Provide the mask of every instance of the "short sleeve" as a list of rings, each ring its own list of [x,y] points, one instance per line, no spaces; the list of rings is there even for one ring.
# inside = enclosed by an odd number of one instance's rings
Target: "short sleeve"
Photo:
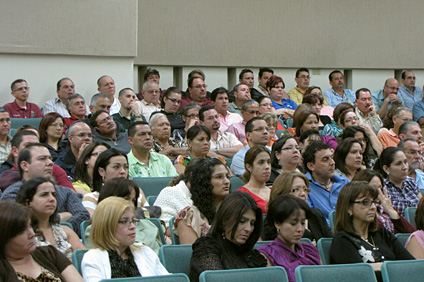
[[[200,212],[197,208],[193,206],[191,208],[190,206],[181,210],[178,215],[174,223],[174,228],[173,230],[176,235],[180,235],[178,233],[178,229],[177,229],[179,222],[183,222],[194,230],[198,237],[205,236],[209,230],[210,226],[206,219],[202,216]]]

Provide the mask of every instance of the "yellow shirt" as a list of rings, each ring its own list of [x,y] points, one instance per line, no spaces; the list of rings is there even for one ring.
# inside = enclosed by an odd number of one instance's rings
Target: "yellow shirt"
[[[290,90],[287,94],[288,94],[291,100],[292,100],[298,105],[302,104],[303,96],[304,95],[300,90],[298,87],[294,87],[294,88]],[[328,102],[324,95],[323,96],[324,102],[323,104],[324,106],[328,105]]]
[[[90,186],[88,184],[84,183],[83,182],[79,180],[80,181],[74,182],[71,184],[75,187],[73,188],[79,188],[84,190],[88,192],[89,193],[91,193],[92,192]]]

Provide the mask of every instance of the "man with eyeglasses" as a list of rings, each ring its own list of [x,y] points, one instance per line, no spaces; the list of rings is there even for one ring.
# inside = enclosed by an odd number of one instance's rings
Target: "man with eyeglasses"
[[[229,108],[229,112],[236,113],[240,115],[241,117],[241,110],[243,102],[247,100],[251,99],[250,91],[249,86],[243,83],[239,83],[234,87],[232,91],[232,95],[234,96],[234,101],[230,103]]]
[[[413,178],[420,188],[424,187],[424,172],[420,169],[422,169],[424,164],[423,161],[423,153],[421,145],[423,141],[417,139],[413,137],[407,137],[402,139],[397,146],[399,148],[404,152],[409,165],[409,169],[408,174],[409,177]]]
[[[383,130],[379,132],[377,136],[380,142],[383,146],[383,148],[392,147],[396,147],[400,140],[399,133],[400,126],[404,123],[413,120],[412,116],[412,112],[409,108],[403,107],[399,107],[395,109],[392,120],[394,124],[394,128],[387,130]]]
[[[9,113],[11,118],[42,118],[42,114],[40,108],[36,104],[27,102],[29,95],[29,88],[26,80],[22,79],[16,79],[11,85],[11,90],[12,90],[11,94],[15,99],[13,102],[5,104],[4,107]]]
[[[115,83],[113,79],[109,76],[107,75],[103,75],[97,80],[98,90],[99,92],[107,95],[111,103],[110,114],[113,114],[118,113],[121,107],[119,100],[114,98],[115,92]]]
[[[235,175],[239,176],[243,175],[245,171],[244,160],[246,152],[252,147],[260,145],[265,146],[271,153],[271,147],[267,146],[269,139],[269,128],[265,120],[261,117],[254,117],[246,123],[245,132],[246,137],[248,144],[242,149],[234,155],[230,168]]]
[[[192,101],[193,102],[190,102],[185,106],[181,112],[181,117],[184,122],[185,125],[183,129],[175,129],[172,133],[172,137],[176,140],[182,141],[186,141],[186,133],[190,127],[191,128],[194,125],[198,125],[199,123],[199,111],[201,108],[198,104]]]
[[[310,73],[309,69],[305,68],[301,68],[296,71],[295,76],[296,87],[292,89],[287,93],[289,96],[291,100],[292,100],[298,105],[302,104],[303,96],[308,88],[309,88],[310,82]],[[324,96],[324,98],[323,105],[327,106],[328,102]]]
[[[212,102],[215,109],[218,112],[219,116],[220,127],[219,130],[223,132],[227,130],[231,124],[242,122],[241,116],[235,113],[231,113],[228,111],[229,107],[229,94],[227,89],[223,87],[219,87],[212,91],[211,96]]]
[[[103,110],[98,110],[91,116],[90,121],[91,125],[94,130],[93,137],[92,136],[93,141],[102,142],[109,144],[111,148],[115,148],[125,153],[127,153],[131,150],[131,146],[128,141],[128,136],[127,132],[121,132],[117,127],[115,122],[108,112]]]
[[[209,156],[213,157],[228,158],[232,158],[237,152],[243,148],[242,144],[233,134],[228,132],[224,132],[219,129],[220,127],[219,115],[213,106],[206,106],[199,110],[199,116],[200,124],[206,126],[209,130],[211,135]]]
[[[138,100],[136,95],[134,91],[130,88],[123,88],[119,93],[118,99],[121,105],[120,111],[112,116],[115,122],[120,124],[127,130],[130,124],[138,120],[145,121],[144,116],[139,112],[139,108],[136,103]]]
[[[245,129],[246,123],[254,117],[260,116],[259,111],[259,106],[258,102],[255,101],[250,99],[243,102],[242,106],[242,110],[241,112],[243,119],[241,122],[232,124],[228,129],[227,132],[234,134],[240,142],[244,143],[246,140]]]
[[[152,81],[147,81],[143,84],[142,89],[142,94],[144,98],[143,100],[135,102],[138,108],[137,110],[140,114],[144,116],[145,120],[148,121],[150,120],[150,117],[153,112],[160,111],[160,105],[159,100],[161,92],[159,86],[155,81],[151,80]]]
[[[68,176],[72,183],[75,176],[75,170],[77,161],[79,156],[86,146],[92,142],[92,135],[91,128],[85,123],[81,121],[76,121],[69,127],[68,134],[68,144],[66,148],[62,153],[57,159],[55,163],[64,169]]]
[[[323,93],[325,97],[328,102],[328,105],[334,108],[339,104],[343,102],[349,103],[353,105],[355,100],[355,94],[352,90],[343,88],[345,87],[344,76],[342,72],[338,70],[334,70],[329,75],[329,82],[332,88],[328,89]]]
[[[401,104],[402,102],[398,95],[399,86],[399,82],[393,78],[388,78],[385,82],[383,89],[377,90],[371,94],[374,105],[378,114],[379,114],[380,118],[384,118],[393,105]]]
[[[349,183],[348,179],[344,177],[335,175],[335,165],[333,149],[327,144],[319,141],[312,141],[303,153],[303,165],[307,172],[306,175],[309,180],[310,184],[309,186],[311,191],[308,195],[308,203],[311,208],[317,208],[325,215],[328,225],[329,223],[329,217],[330,212],[335,211],[338,196],[340,191],[345,184]]]
[[[402,72],[401,81],[403,85],[403,86],[399,87],[398,94],[398,95],[402,102],[404,106],[412,110],[414,106],[414,104],[420,102],[423,98],[422,88],[415,86],[416,78],[414,73],[410,70],[406,70]]]
[[[207,106],[208,105],[212,105],[212,101],[207,98],[207,86],[202,78],[198,76],[194,76],[189,79],[188,84],[188,93],[189,93],[188,97],[183,97],[180,105],[179,110],[182,110],[185,106],[187,104],[192,101],[196,103],[201,107]]]
[[[379,116],[376,112],[376,110],[371,97],[371,93],[369,89],[365,88],[359,88],[355,93],[356,97],[355,104],[355,111],[360,123],[364,123],[370,126],[373,131],[377,133],[381,128],[383,124]]]

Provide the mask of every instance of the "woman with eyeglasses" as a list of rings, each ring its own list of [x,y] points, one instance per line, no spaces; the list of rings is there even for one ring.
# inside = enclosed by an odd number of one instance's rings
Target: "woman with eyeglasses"
[[[335,151],[334,154],[335,168],[336,166],[335,174],[338,176],[345,177],[352,181],[352,179],[355,175],[361,168],[363,159],[362,152],[362,145],[359,140],[351,137],[344,139],[340,142]]]
[[[191,127],[199,124],[199,111],[201,107],[195,102],[193,101],[191,102],[190,102],[185,106],[181,112],[181,117],[184,122],[184,127],[180,129],[176,129],[172,131],[172,137],[176,140],[182,141],[186,141],[186,134]]]
[[[300,199],[306,203],[310,191],[309,186],[309,181],[306,176],[302,173],[294,171],[289,171],[283,172],[275,179],[271,192],[270,199],[268,206],[280,195],[292,195]],[[331,231],[323,214],[319,209],[311,208],[309,217],[305,222],[305,229],[302,237],[309,239],[316,244],[319,239],[323,237],[333,237],[333,233]],[[276,227],[266,218],[264,224],[264,233],[265,235],[264,240],[274,240],[278,234]]]
[[[148,247],[139,243],[135,243],[136,235],[136,225],[139,220],[134,217],[134,205],[127,200],[119,197],[112,196],[100,202],[94,213],[90,235],[90,241],[94,248],[90,250],[84,255],[81,266],[83,277],[86,282],[97,282],[103,279],[134,277],[143,277],[169,274],[160,262],[158,257],[154,251]]]
[[[45,115],[42,119],[40,123],[38,131],[40,142],[47,145],[53,161],[55,161],[62,152],[63,150],[63,146],[61,146],[62,136],[63,138],[64,118],[56,112],[52,112]]]
[[[271,172],[271,159],[269,151],[265,146],[256,146],[249,149],[246,153],[244,161],[245,167],[245,172],[242,177],[246,184],[243,186],[237,189],[237,191],[245,192],[251,195],[261,209],[263,214],[267,213],[266,207],[268,203],[271,191],[270,187],[266,186],[267,181],[268,182]]]
[[[368,183],[355,181],[345,185],[341,190],[339,194],[336,207],[335,230],[336,234],[333,240],[330,251],[330,264],[336,264],[359,263],[370,263],[379,277],[382,263],[387,260],[409,260],[414,258],[402,245],[396,237],[385,228],[378,228],[377,215],[377,205],[381,203],[378,199],[378,190]]]
[[[274,75],[267,81],[266,86],[267,90],[271,99],[272,105],[274,109],[274,113],[278,115],[286,115],[289,117],[293,116],[294,112],[298,105],[293,101],[292,101],[284,90],[285,86],[283,79],[278,76]]]
[[[399,147],[389,147],[384,149],[376,163],[374,169],[384,176],[384,186],[390,198],[394,208],[398,211],[401,216],[404,216],[405,209],[408,207],[416,207],[422,197],[420,190],[414,179],[408,176],[408,171],[409,167],[408,162],[404,153]]]
[[[161,106],[162,110],[159,112],[166,115],[171,126],[171,133],[176,129],[184,129],[185,124],[180,114],[177,113],[179,107],[181,103],[182,95],[181,91],[175,87],[169,87],[163,95],[161,99]]]
[[[323,107],[324,99],[323,94],[319,95],[314,92],[315,93],[308,92],[309,88],[303,97],[302,104],[307,104],[311,105],[319,116],[319,130],[322,130],[325,125],[328,124],[332,123],[331,117],[327,115],[322,114],[321,111]]]
[[[412,224],[410,223],[403,217],[394,209],[387,192],[384,187],[384,182],[383,178],[380,173],[370,169],[366,169],[361,171],[356,174],[352,181],[364,181],[368,183],[378,189],[378,200],[380,201],[380,205],[377,206],[377,212],[378,226],[385,228],[394,234],[399,233],[411,233],[416,230]]]
[[[190,183],[190,189],[193,205],[186,207],[180,211],[174,223],[173,230],[175,234],[179,236],[180,244],[193,244],[198,237],[206,236],[215,217],[216,211],[219,207],[223,199],[229,194],[230,184],[230,177],[228,169],[218,158],[205,159],[200,160],[197,167],[192,173],[192,177]]]

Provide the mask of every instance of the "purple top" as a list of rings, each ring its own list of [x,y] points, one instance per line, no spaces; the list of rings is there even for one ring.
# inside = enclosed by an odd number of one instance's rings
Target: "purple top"
[[[264,254],[274,266],[282,266],[286,271],[288,275],[289,281],[295,281],[295,270],[297,266],[302,265],[321,265],[318,249],[313,245],[309,243],[300,243],[295,246],[296,251],[294,251],[289,247],[280,239],[277,237],[274,241],[267,245],[264,245],[258,248],[258,251]]]

